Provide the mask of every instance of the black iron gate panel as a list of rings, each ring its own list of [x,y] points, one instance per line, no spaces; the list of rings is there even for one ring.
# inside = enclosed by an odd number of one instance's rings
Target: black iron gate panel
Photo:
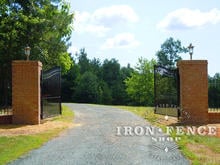
[[[42,71],[41,84],[41,118],[45,118],[54,116],[58,115],[62,113],[61,104],[61,68],[59,67],[55,67],[51,69],[43,72]]]
[[[12,107],[11,109],[12,103],[12,84],[11,77],[11,65],[6,65],[4,66],[0,66],[0,115],[11,115],[12,113]]]
[[[180,116],[179,103],[179,74],[178,69],[168,69],[162,66],[156,66],[155,64],[154,69],[154,85],[155,105],[155,113],[165,115],[178,117]]]
[[[208,83],[208,97],[209,111],[213,112],[217,111],[215,112],[220,112],[220,80],[219,78],[215,78],[216,77],[212,78],[209,78]]]

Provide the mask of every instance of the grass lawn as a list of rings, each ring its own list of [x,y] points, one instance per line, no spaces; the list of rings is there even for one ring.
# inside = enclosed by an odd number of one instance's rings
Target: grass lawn
[[[200,164],[207,165],[219,165],[220,163],[220,138],[215,137],[201,136],[197,135],[193,136],[182,135],[184,136],[181,136],[181,141],[178,142],[178,145],[181,152],[190,160],[193,165],[202,165]],[[151,107],[142,107],[122,106],[115,106],[118,108],[130,111],[140,116],[148,121],[153,125],[159,127],[163,128],[162,129],[166,128],[167,124],[166,121],[162,115],[154,114],[153,108]]]
[[[58,116],[50,119],[48,121],[44,121],[44,123],[50,123],[50,125],[58,124],[64,125],[62,126],[56,127],[56,126],[45,129],[43,129],[37,133],[33,133],[29,135],[27,134],[21,135],[17,134],[12,131],[14,133],[11,135],[0,135],[0,165],[3,165],[8,163],[27,153],[31,150],[38,148],[48,141],[54,137],[58,136],[60,132],[67,128],[67,123],[72,123],[73,117],[74,115],[72,110],[71,110],[66,106],[62,106],[63,112],[62,116]],[[9,131],[14,129],[15,128],[20,127],[24,127],[28,129],[31,128],[32,126],[27,126],[28,127],[22,126],[11,125],[3,126],[5,125],[0,125],[0,130],[6,129]],[[34,126],[33,127],[39,129],[37,128],[41,129],[41,126],[45,124],[41,124],[40,126]]]

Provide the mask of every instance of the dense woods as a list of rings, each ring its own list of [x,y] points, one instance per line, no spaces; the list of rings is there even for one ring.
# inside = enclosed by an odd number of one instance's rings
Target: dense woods
[[[74,102],[88,103],[109,104],[129,104],[130,100],[128,95],[126,92],[126,87],[125,80],[132,75],[133,69],[129,65],[126,67],[121,67],[116,59],[107,59],[102,62],[98,59],[94,58],[95,59],[88,59],[85,49],[81,49],[79,53],[76,55],[76,59],[70,70],[65,74],[63,75],[62,80],[62,97],[63,101]]]

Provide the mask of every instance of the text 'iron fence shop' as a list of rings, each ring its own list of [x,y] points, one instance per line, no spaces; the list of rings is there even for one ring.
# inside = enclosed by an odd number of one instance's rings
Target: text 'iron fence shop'
[[[209,108],[209,112],[220,112],[220,79],[214,78],[209,78],[208,83],[209,88],[208,89],[208,98]]]
[[[154,68],[154,87],[155,107],[155,113],[165,115],[177,117],[179,118],[180,117],[179,98],[180,94],[179,89],[179,74],[178,69],[169,69],[165,67],[155,65]]]
[[[62,113],[61,104],[61,68],[59,67],[55,67],[51,69],[43,72],[42,71],[41,84],[41,118],[43,119],[45,118],[54,116],[59,115]]]
[[[11,108],[12,102],[12,91],[11,70],[11,65],[6,65],[4,66],[0,66],[0,116],[5,115],[11,115],[12,113],[12,106]]]

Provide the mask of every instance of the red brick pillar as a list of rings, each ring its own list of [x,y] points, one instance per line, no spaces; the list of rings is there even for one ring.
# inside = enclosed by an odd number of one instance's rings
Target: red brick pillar
[[[42,66],[41,62],[35,61],[13,61],[12,66],[12,97],[13,119],[13,123],[16,124],[39,124],[40,122],[40,109],[41,111],[40,97],[41,93],[40,92],[40,77]]]
[[[177,65],[179,69],[180,79],[180,105],[182,109],[182,112],[180,120],[181,122],[190,123],[207,123],[208,121],[208,81],[207,66],[208,62],[205,60],[182,60],[184,61],[179,61]]]

